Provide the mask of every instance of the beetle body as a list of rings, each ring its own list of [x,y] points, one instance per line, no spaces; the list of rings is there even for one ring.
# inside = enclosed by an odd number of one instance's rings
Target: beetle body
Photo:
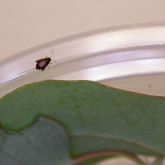
[[[47,58],[41,58],[43,59],[36,60],[36,69],[44,71],[45,69],[49,64],[51,60],[51,58],[49,57],[45,57]]]

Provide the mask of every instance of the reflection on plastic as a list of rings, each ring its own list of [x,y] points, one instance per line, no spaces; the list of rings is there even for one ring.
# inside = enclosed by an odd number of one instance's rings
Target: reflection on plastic
[[[4,61],[0,62],[0,84],[1,96],[18,87],[28,83],[49,79],[55,79],[76,80],[81,79],[97,81],[115,80],[123,77],[165,73],[165,25],[161,24],[151,25],[131,26],[109,29],[105,29],[86,33],[58,40],[39,46],[18,54]],[[52,59],[58,62],[53,64],[43,72],[35,70],[35,61],[51,54],[53,48],[54,52]]]

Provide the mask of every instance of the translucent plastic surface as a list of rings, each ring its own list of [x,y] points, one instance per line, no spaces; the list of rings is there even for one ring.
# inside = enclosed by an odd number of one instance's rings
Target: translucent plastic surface
[[[109,85],[124,89],[131,90],[143,93],[158,95],[165,95],[164,85],[165,75],[165,24],[151,24],[149,25],[138,25],[103,29],[85,33],[54,41],[42,45],[20,53],[12,57],[0,62],[0,97],[14,89],[27,83],[49,79],[78,80],[88,80],[99,81]],[[47,56],[51,56],[52,60],[52,64],[47,68],[43,72],[35,69],[36,60]],[[52,49],[55,52],[52,54]]]

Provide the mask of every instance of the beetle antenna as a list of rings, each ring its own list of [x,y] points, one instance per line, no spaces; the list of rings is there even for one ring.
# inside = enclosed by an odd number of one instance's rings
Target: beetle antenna
[[[54,49],[52,49],[52,52],[50,57],[52,57],[52,56],[54,53]]]
[[[50,56],[50,59],[54,53],[54,49],[53,47],[52,52]],[[57,65],[57,61],[53,60],[52,59],[53,63],[56,63]]]
[[[50,57],[51,58],[54,53],[54,49],[52,49],[52,52],[50,56],[47,54],[46,58],[47,57]]]

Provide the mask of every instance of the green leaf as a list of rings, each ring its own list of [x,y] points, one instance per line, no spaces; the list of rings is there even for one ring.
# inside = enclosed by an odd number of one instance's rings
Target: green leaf
[[[1,130],[0,135],[0,164],[3,165],[54,165],[52,164],[61,165],[68,165],[71,161],[69,155],[69,150],[68,145],[69,143],[67,135],[66,135],[63,127],[58,124],[47,119],[42,118],[38,118],[40,119],[31,127],[24,130],[20,133],[10,134],[5,132]]]
[[[165,122],[164,118],[165,114],[165,99],[162,97],[156,97],[138,94],[107,87],[97,83],[86,81],[46,81],[44,82],[36,83],[24,86],[7,95],[0,100],[0,122],[3,128],[9,131],[19,131],[24,129],[31,125],[39,115],[46,116],[59,123],[64,127],[69,138],[71,157],[77,157],[93,152],[99,152],[107,150],[115,150],[124,151],[137,154],[156,155],[165,155]]]

